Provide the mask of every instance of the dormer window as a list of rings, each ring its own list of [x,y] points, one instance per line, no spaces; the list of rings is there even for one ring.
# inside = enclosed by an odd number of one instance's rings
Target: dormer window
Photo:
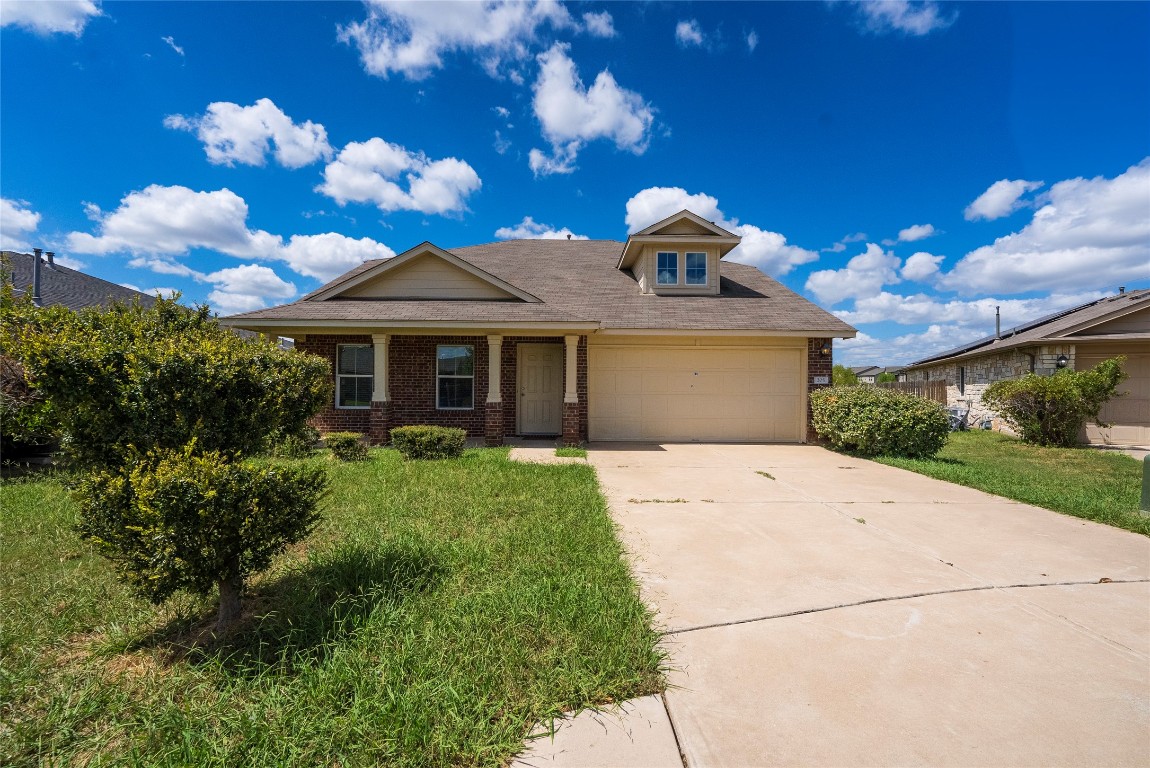
[[[707,254],[703,252],[687,252],[685,255],[685,283],[688,285],[707,285]]]
[[[678,282],[678,254],[675,252],[657,252],[657,284],[662,285],[676,285]]]

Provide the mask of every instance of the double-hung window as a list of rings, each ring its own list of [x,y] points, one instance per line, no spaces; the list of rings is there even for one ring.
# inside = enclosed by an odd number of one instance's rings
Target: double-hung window
[[[685,284],[690,285],[707,285],[707,253],[687,252],[685,255]]]
[[[372,345],[356,345],[346,344],[338,346],[337,351],[336,403],[338,408],[369,408],[373,391],[374,357],[374,350]]]
[[[474,347],[469,345],[438,345],[437,350],[437,409],[465,410],[474,408]]]
[[[674,285],[678,283],[678,254],[674,252],[657,252],[657,285]]]

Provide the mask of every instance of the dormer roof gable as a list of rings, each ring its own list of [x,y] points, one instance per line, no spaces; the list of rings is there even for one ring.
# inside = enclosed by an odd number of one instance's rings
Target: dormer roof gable
[[[324,301],[342,298],[353,299],[444,299],[540,302],[539,298],[518,288],[452,253],[429,242],[425,242],[393,258],[385,260],[368,269],[352,275],[347,280],[331,285],[307,298],[311,301]]]
[[[688,210],[684,209],[629,236],[617,265],[617,269],[627,269],[632,266],[645,245],[664,245],[671,247],[710,244],[717,244],[720,259],[735,248],[742,240],[739,236],[726,230]]]

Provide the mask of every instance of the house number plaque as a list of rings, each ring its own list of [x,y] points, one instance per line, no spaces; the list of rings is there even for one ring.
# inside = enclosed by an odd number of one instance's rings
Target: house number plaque
[[[817,385],[824,384],[830,384],[829,377],[824,375],[818,376],[813,376],[813,383]]]

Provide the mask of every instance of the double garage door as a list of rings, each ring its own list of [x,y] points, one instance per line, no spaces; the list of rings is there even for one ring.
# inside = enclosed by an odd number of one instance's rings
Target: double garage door
[[[1100,427],[1096,424],[1087,424],[1086,429],[1086,438],[1093,443],[1125,445],[1150,445],[1150,349],[1146,349],[1146,345],[1127,344],[1122,346],[1077,346],[1076,367],[1079,371],[1088,369],[1108,358],[1123,354],[1128,358],[1123,366],[1129,378],[1119,386],[1118,392],[1126,394],[1106,403],[1100,413],[1100,419],[1112,426]]]
[[[589,346],[588,375],[589,439],[599,440],[750,442],[768,441],[799,442],[804,438],[804,349],[771,349],[759,347],[650,347],[595,345]]]

